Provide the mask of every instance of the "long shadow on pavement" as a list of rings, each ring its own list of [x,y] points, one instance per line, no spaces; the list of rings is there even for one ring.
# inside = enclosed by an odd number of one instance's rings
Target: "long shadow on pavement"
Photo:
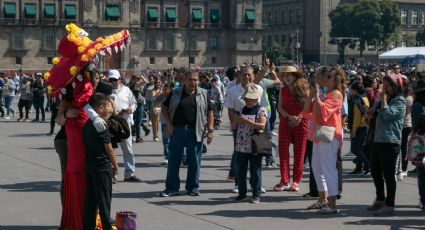
[[[2,184],[0,185],[0,189],[2,189],[6,190],[10,192],[59,192],[60,188],[60,182],[58,181],[35,181],[33,182],[18,183],[10,184]]]
[[[57,226],[23,226],[15,225],[11,225],[9,226],[0,226],[0,230],[47,230],[56,229],[59,227]]]
[[[364,226],[364,225],[373,226],[388,226],[390,230],[407,229],[424,229],[424,225],[425,220],[423,218],[421,219],[411,219],[405,220],[407,219],[388,220],[387,218],[385,219],[367,219],[356,221],[348,222],[344,222],[345,225]]]
[[[396,210],[396,217],[388,217],[383,220],[378,217],[374,217],[372,213],[364,211],[367,207],[363,205],[339,205],[339,213],[334,215],[322,215],[316,214],[314,210],[298,209],[285,209],[277,210],[279,209],[264,210],[260,209],[244,210],[223,210],[200,214],[198,215],[213,216],[218,216],[230,218],[253,217],[263,217],[295,219],[299,220],[316,219],[345,218],[343,217],[363,217],[368,219],[357,222],[358,221],[350,222],[346,222],[346,224],[357,225],[361,224],[366,225],[370,224],[379,225],[387,225],[392,226],[393,224],[397,225],[397,223],[401,226],[417,225],[424,226],[424,219],[420,220],[416,219],[408,220],[400,220],[400,217],[423,217],[423,213],[418,210]],[[391,219],[392,218],[397,218],[397,220]],[[398,228],[390,228],[393,229],[400,229]]]

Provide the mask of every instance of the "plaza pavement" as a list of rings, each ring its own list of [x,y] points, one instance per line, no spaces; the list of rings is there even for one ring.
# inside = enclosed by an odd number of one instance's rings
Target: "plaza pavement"
[[[113,186],[112,218],[118,210],[130,210],[137,213],[138,229],[149,230],[182,229],[186,230],[233,229],[253,229],[257,230],[276,229],[339,229],[425,229],[425,213],[416,208],[418,201],[417,181],[415,177],[410,177],[397,184],[396,208],[397,217],[376,218],[364,209],[374,200],[374,189],[371,177],[346,175],[353,169],[352,154],[344,155],[344,190],[342,199],[338,201],[340,213],[329,216],[320,216],[305,208],[315,201],[301,198],[308,188],[308,169],[305,170],[304,177],[300,192],[271,192],[272,188],[279,180],[279,169],[263,169],[263,187],[269,191],[263,195],[261,204],[240,203],[234,204],[231,199],[236,195],[230,192],[234,184],[224,182],[227,176],[232,146],[232,138],[226,121],[223,128],[215,132],[213,142],[208,148],[208,153],[203,156],[200,188],[201,196],[197,197],[181,196],[165,198],[158,197],[157,193],[163,189],[167,169],[159,164],[163,159],[161,142],[152,142],[152,136],[145,137],[146,143],[134,144],[136,158],[137,176],[143,179],[142,183],[123,183],[122,153],[119,148],[117,152],[120,165],[119,183]],[[49,129],[49,123],[19,123],[13,120],[8,121],[0,120],[0,230],[12,230],[25,229],[32,230],[57,229],[61,215],[61,207],[59,193],[60,169],[58,157],[53,148],[53,137],[45,135]],[[180,173],[182,180],[181,188],[183,193],[186,169],[182,168]],[[344,154],[348,152],[349,143],[345,140]]]

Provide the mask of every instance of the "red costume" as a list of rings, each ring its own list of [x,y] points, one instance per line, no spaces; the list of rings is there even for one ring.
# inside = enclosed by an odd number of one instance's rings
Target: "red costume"
[[[308,124],[306,119],[302,118],[299,125],[294,127],[288,127],[288,119],[280,115],[279,138],[279,149],[280,167],[281,179],[280,184],[285,185],[289,184],[290,177],[289,158],[289,149],[290,143],[293,143],[294,153],[293,176],[293,182],[298,184],[301,182],[304,162],[304,156],[305,152],[308,128]],[[292,95],[288,87],[283,87],[280,92],[280,100],[282,108],[286,111],[289,115],[296,116],[300,115],[303,110],[301,106]]]
[[[66,169],[64,179],[64,201],[60,229],[63,230],[82,230],[84,225],[84,209],[86,181],[85,180],[85,151],[84,142],[82,134],[83,127],[88,119],[88,115],[84,111],[84,107],[88,102],[93,93],[93,89],[88,75],[82,73],[83,69],[92,61],[96,59],[98,54],[104,55],[108,54],[112,54],[112,48],[117,52],[120,48],[121,50],[130,43],[130,35],[126,29],[120,32],[104,38],[97,38],[96,41],[92,41],[87,37],[87,33],[74,24],[66,25],[67,33],[61,41],[58,48],[58,52],[62,57],[53,59],[54,67],[43,75],[47,83],[48,93],[54,96],[59,95],[66,94],[66,86],[71,83],[73,88],[71,107],[81,110],[79,115],[75,118],[67,120],[65,127],[68,145],[68,156]]]

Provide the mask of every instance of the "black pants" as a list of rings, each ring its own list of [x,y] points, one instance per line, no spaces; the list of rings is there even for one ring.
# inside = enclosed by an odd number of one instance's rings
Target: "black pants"
[[[99,209],[100,219],[101,217],[102,226],[104,230],[109,230],[112,228],[110,222],[110,215],[112,195],[112,167],[106,171],[90,173],[86,173],[87,187],[86,191],[84,221],[84,229],[89,230],[95,229],[96,225],[97,209]]]
[[[312,154],[313,142],[307,140],[306,145],[306,151],[305,158],[307,158],[310,166],[309,185],[309,193],[313,195],[318,195],[317,185],[315,179],[311,162],[312,160]],[[343,189],[343,184],[342,173],[343,175],[342,164],[341,151],[339,148],[337,159],[337,163],[336,167],[338,171],[338,184],[339,194],[341,194]]]
[[[410,134],[412,131],[412,127],[405,127],[404,129],[403,127],[402,134],[401,151],[401,159],[400,159],[402,166],[402,171],[406,171],[407,170],[408,162],[405,158],[406,158],[407,148],[408,138]]]
[[[376,190],[376,201],[385,201],[385,204],[388,206],[394,207],[394,203],[396,191],[396,181],[395,176],[396,166],[396,162],[400,149],[400,145],[396,144],[386,143],[375,143],[373,149],[371,156],[371,172]],[[384,180],[385,180],[387,196],[385,196],[384,187]]]
[[[51,109],[51,113],[50,128],[50,133],[53,133],[54,132],[55,122],[56,118],[58,114],[58,108],[56,106],[52,106]]]
[[[269,101],[270,107],[270,120],[269,118],[270,126],[270,130],[273,131],[275,127],[275,123],[277,115],[277,101],[275,100],[271,100]]]
[[[24,118],[23,109],[25,109],[25,118],[28,119],[29,109],[30,111],[31,105],[31,100],[24,100],[20,99],[18,103],[18,107],[20,115],[19,119]]]
[[[312,165],[312,156],[313,142],[312,142],[309,140],[307,140],[306,144],[306,148],[305,157],[308,161],[310,167],[309,168],[310,175],[309,176],[309,192],[311,195],[318,196],[318,192],[317,187],[314,176]]]
[[[33,104],[36,111],[36,116],[35,120],[39,120],[39,115],[41,111],[42,118],[43,122],[45,119],[44,102],[44,95],[40,95],[42,96],[34,96],[33,100]]]

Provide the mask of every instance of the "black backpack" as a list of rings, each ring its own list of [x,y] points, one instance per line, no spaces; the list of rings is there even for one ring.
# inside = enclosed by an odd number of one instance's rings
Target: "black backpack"
[[[114,114],[110,117],[108,121],[109,131],[111,135],[111,141],[114,148],[117,148],[117,143],[118,143],[130,137],[130,129],[128,123],[125,118],[122,117]]]

